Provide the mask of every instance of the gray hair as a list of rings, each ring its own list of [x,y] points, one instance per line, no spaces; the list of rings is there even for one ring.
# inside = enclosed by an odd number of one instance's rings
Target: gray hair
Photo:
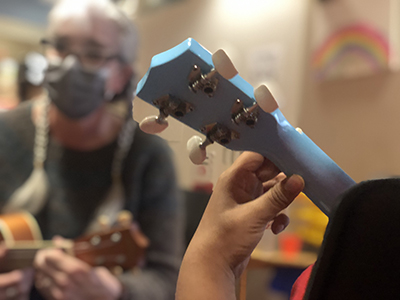
[[[135,25],[131,19],[115,4],[109,0],[59,0],[50,11],[48,21],[48,34],[53,36],[58,21],[65,18],[73,16],[78,21],[82,22],[83,25],[87,24],[89,17],[94,16],[103,18],[111,21],[116,24],[120,31],[120,44],[121,54],[128,64],[132,64],[136,59],[138,48],[138,33]]]

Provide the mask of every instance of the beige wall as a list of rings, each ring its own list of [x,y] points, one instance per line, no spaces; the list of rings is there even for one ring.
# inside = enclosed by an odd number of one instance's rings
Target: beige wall
[[[36,26],[13,19],[2,16],[0,19],[0,42],[3,53],[0,54],[10,56],[18,60],[22,59],[26,53],[32,50],[40,51],[40,39],[44,37],[44,28]]]
[[[17,87],[18,64],[29,51],[40,51],[39,41],[43,36],[44,32],[43,28],[38,27],[13,19],[2,16],[0,19],[0,81],[0,108],[8,108],[16,106],[19,102]]]
[[[400,125],[399,119],[400,111],[400,74],[396,72],[377,75],[366,78],[318,84],[310,80],[305,95],[299,123],[308,136],[312,139],[348,173],[354,179],[358,181],[376,177],[400,174],[400,163],[399,158],[400,142],[398,136]]]
[[[400,126],[400,73],[396,71],[389,71],[362,78],[330,81],[326,82],[316,82],[312,78],[310,69],[305,71],[305,88],[299,118],[299,124],[308,136],[330,156],[354,179],[358,181],[379,177],[400,174],[400,162],[399,158],[400,142],[397,137]]]

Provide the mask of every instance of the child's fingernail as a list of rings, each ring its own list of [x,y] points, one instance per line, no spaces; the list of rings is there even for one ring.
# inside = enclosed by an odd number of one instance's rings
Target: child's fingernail
[[[275,229],[277,234],[281,232],[285,229],[285,226],[283,225],[277,225]]]
[[[284,180],[283,185],[284,189],[289,192],[293,193],[297,192],[302,188],[304,184],[304,180],[300,176],[295,174]]]

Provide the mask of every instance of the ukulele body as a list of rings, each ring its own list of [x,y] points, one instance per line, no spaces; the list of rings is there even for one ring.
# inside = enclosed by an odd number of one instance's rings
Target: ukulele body
[[[13,270],[27,267],[32,265],[36,253],[38,249],[44,246],[40,229],[34,217],[30,213],[21,211],[22,212],[17,212],[8,214],[0,215],[0,241],[8,248],[12,248],[12,251],[7,251],[5,256],[0,263],[0,272],[8,272]]]
[[[142,263],[144,259],[145,251],[149,243],[148,239],[143,234],[135,223],[127,222],[126,224],[117,226],[103,231],[83,236],[73,241],[69,240],[63,241],[62,246],[53,244],[53,241],[43,241],[40,229],[34,217],[29,212],[18,212],[15,213],[0,215],[0,242],[3,242],[7,249],[5,256],[1,261],[0,266],[0,273],[28,267],[32,266],[37,251],[44,248],[61,248],[69,254],[87,263],[92,266],[103,266],[111,270],[117,269],[128,270]]]
[[[38,225],[34,217],[30,214],[26,212],[18,212],[2,215],[0,215],[0,240],[8,243],[16,241],[25,241],[42,240],[42,236]]]

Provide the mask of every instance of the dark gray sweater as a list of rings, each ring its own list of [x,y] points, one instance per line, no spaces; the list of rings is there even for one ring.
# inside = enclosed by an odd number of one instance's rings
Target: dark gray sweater
[[[138,273],[125,273],[120,278],[127,290],[124,299],[147,300],[165,300],[174,299],[175,286],[183,249],[183,209],[178,192],[175,173],[170,150],[166,143],[158,137],[146,134],[137,129],[133,144],[123,165],[123,179],[126,195],[126,203],[125,208],[132,212],[135,219],[151,242],[147,254],[145,267]],[[94,151],[84,152],[68,149],[62,146],[50,137],[45,168],[50,181],[50,193],[48,202],[42,211],[35,216],[41,229],[44,239],[50,239],[55,235],[60,235],[66,238],[75,238],[81,235],[91,219],[95,209],[104,198],[111,185],[111,164],[117,141]],[[32,170],[33,148],[35,129],[31,119],[32,103],[27,102],[12,110],[0,113],[0,206],[1,208],[13,192],[26,181]]]

